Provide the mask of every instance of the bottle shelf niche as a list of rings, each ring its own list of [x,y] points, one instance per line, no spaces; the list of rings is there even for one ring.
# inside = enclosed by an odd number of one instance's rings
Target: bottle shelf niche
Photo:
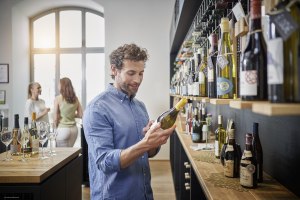
[[[209,103],[215,105],[228,105],[232,108],[239,109],[251,109],[253,113],[270,116],[289,116],[300,115],[300,103],[271,103],[267,101],[242,101],[239,99],[211,99],[207,97],[184,96],[184,97],[191,100],[196,101],[200,101],[204,103]],[[183,96],[177,95],[169,95],[178,98],[182,98]]]

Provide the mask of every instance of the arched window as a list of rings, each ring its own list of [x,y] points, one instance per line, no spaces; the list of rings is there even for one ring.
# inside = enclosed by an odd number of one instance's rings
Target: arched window
[[[104,89],[104,40],[104,18],[102,13],[90,9],[77,7],[61,7],[46,11],[30,19],[31,52],[30,65],[30,80],[39,82],[42,87],[42,93],[41,97],[46,101],[46,106],[53,107],[53,102],[56,95],[59,94],[58,87],[59,79],[63,77],[68,77],[71,79],[77,95],[82,103],[83,107],[96,95]]]

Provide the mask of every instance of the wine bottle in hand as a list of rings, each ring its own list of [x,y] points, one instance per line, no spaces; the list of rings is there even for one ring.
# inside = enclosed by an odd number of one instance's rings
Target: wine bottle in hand
[[[186,98],[182,98],[174,107],[167,111],[163,113],[159,116],[155,122],[157,123],[160,122],[161,124],[161,128],[163,129],[167,129],[173,126],[176,121],[177,117],[177,116],[179,113],[180,109],[182,109],[185,105],[187,103],[187,99]]]

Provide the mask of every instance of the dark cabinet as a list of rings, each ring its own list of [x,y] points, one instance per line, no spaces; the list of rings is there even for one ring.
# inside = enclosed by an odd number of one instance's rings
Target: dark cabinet
[[[174,133],[171,137],[171,167],[173,174],[174,186],[176,195],[176,199],[181,200],[194,200],[198,199],[205,200],[206,198],[204,194],[201,186],[187,156],[179,139],[176,133]]]
[[[82,182],[82,156],[80,155],[74,159],[55,173],[39,184],[20,183],[18,184],[0,184],[0,199],[8,199],[31,200],[55,200],[81,200],[82,194],[81,184]]]

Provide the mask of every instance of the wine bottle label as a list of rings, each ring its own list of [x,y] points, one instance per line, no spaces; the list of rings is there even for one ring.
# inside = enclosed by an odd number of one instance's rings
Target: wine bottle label
[[[193,91],[193,85],[189,84],[188,85],[188,89],[187,93],[190,97],[192,95]]]
[[[257,94],[257,71],[255,70],[248,70],[246,71],[241,71],[240,74],[240,95],[247,96],[256,96]]]
[[[246,150],[243,152],[242,159],[249,158],[253,156],[251,151],[246,151]],[[251,161],[249,161],[248,163],[248,160],[242,160],[241,163],[242,161],[246,163],[244,164],[249,164],[249,162],[251,163]]]
[[[39,139],[36,139],[32,138],[32,151],[36,153],[39,151]]]
[[[208,63],[207,61],[207,66],[209,69],[213,69],[214,66],[212,61],[212,57],[210,55],[207,59]]]
[[[220,156],[219,149],[219,144],[218,140],[215,140],[215,156],[219,157]]]
[[[217,65],[222,69],[223,69],[228,65],[229,61],[227,60],[225,55],[218,55],[217,58]]]
[[[233,145],[229,145],[229,143],[226,148],[225,152],[233,152],[234,150]]]
[[[224,175],[228,177],[234,177],[234,161],[232,160],[227,160],[225,159],[224,171]]]
[[[12,145],[11,143],[10,147],[10,151],[13,155],[14,154],[18,153],[18,145]]]
[[[217,95],[223,95],[231,92],[233,88],[233,83],[228,79],[221,77],[217,77]]]
[[[181,92],[184,97],[185,96],[187,95],[187,86],[185,84],[183,87],[182,85]]]
[[[213,69],[209,69],[208,67],[208,82],[214,82],[214,70]]]
[[[199,82],[200,84],[204,84],[205,82],[205,75],[203,71],[200,71],[199,74]]]
[[[194,82],[193,89],[193,95],[195,96],[199,96],[199,82]]]
[[[234,15],[237,21],[238,21],[242,18],[245,17],[245,13],[241,3],[239,1],[232,9]]]
[[[277,30],[285,42],[295,31],[298,31],[299,26],[298,24],[293,18],[290,14],[290,13],[285,10],[286,11],[281,12],[276,15],[271,15],[270,17],[271,23],[272,21],[275,25]]]
[[[247,187],[253,187],[253,173],[255,172],[251,171],[250,171],[248,166],[249,166],[251,165],[247,165],[247,167],[245,167],[241,166],[240,169],[240,184]],[[250,167],[250,169],[253,169],[253,167]],[[255,167],[253,164],[254,168],[255,170]]]
[[[267,64],[268,70],[268,84],[283,84],[284,79],[283,75],[284,73],[283,54],[283,42],[282,38],[275,38],[277,39],[270,40],[267,42],[268,48],[268,66]]]

